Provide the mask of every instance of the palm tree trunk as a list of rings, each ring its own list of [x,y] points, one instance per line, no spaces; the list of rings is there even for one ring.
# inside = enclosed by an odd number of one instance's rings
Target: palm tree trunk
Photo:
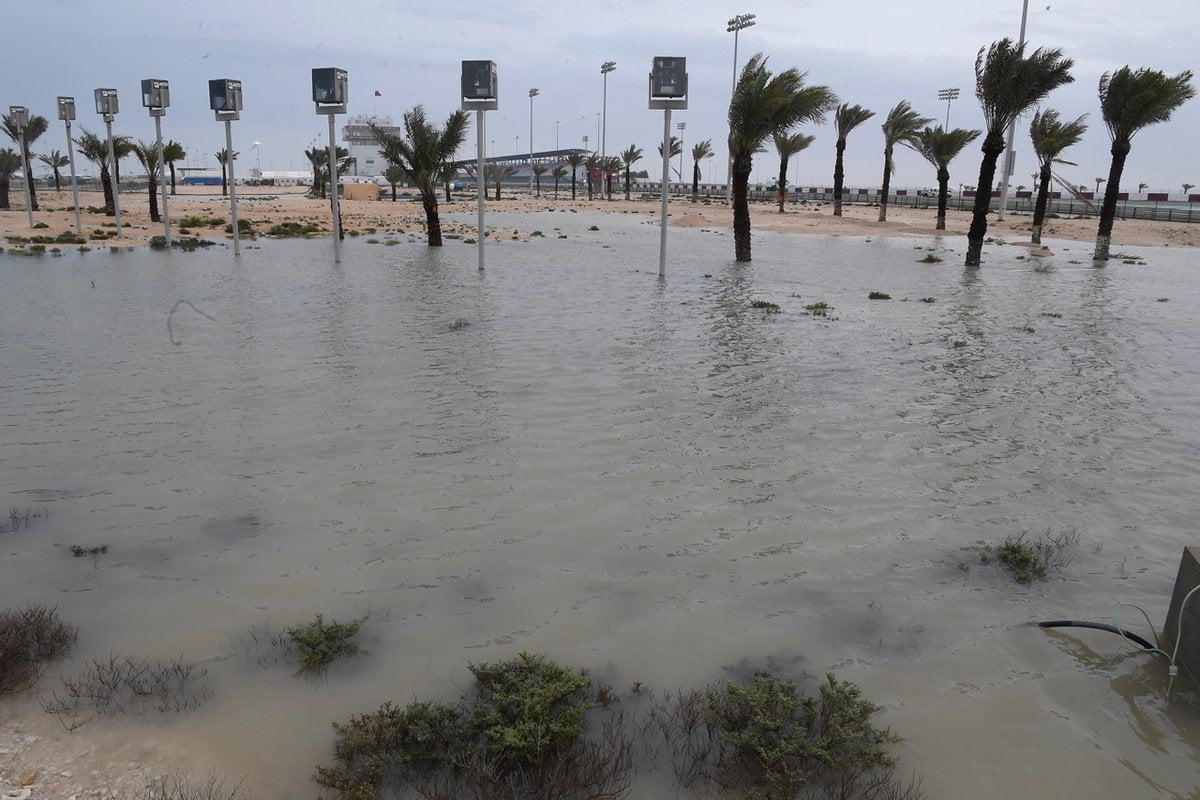
[[[5,210],[10,209],[10,182],[7,178],[0,181],[0,209]]]
[[[751,227],[747,196],[748,183],[752,168],[752,158],[747,155],[734,158],[732,182],[733,196],[732,200],[735,244],[735,260],[739,262],[751,262]]]
[[[560,178],[556,174],[555,178],[554,189],[554,194],[553,196],[556,201],[558,197],[559,182]]]
[[[61,192],[61,177],[59,171],[56,166],[53,171],[54,178],[55,182],[55,187],[56,193]]]
[[[842,193],[844,178],[843,156],[846,146],[846,142],[845,138],[838,138],[836,145],[836,153],[833,191],[834,189],[834,204],[833,215],[837,217],[842,217]]]
[[[428,242],[428,246],[442,246],[443,242],[438,211],[438,202],[436,189],[422,192],[423,205],[426,217]]]
[[[451,184],[448,179],[444,181],[445,197],[446,202],[448,203],[452,202],[451,189]]]
[[[397,184],[393,183],[391,186],[392,202],[395,203],[397,199]]]
[[[176,196],[176,174],[174,162],[170,162],[168,166],[170,174],[170,192],[171,196]]]
[[[693,168],[692,196],[691,200],[694,204],[698,199],[698,185],[700,177],[700,169],[697,161],[694,161]]]
[[[536,197],[540,198],[540,175],[535,175]]]
[[[115,211],[113,193],[113,185],[111,177],[106,165],[101,165],[100,174],[104,199],[105,216],[115,216]]]
[[[777,186],[777,190],[779,205],[779,213],[785,213],[785,206],[787,190],[786,189],[786,173],[789,158],[785,157],[781,157],[780,162],[780,171]]]
[[[892,147],[888,146],[884,152],[885,157],[880,200],[878,222],[886,222],[887,216],[888,201],[890,189],[890,177],[892,170],[892,160],[893,152]]]
[[[586,166],[585,169],[587,182],[588,198],[590,202],[593,198],[593,187],[591,171]]]
[[[1041,166],[1039,175],[1038,192],[1034,212],[1031,233],[1031,243],[1040,244],[1047,205],[1051,175],[1051,163],[1046,163]]]
[[[990,203],[997,162],[1005,147],[1003,129],[993,132],[989,132],[981,148],[983,153],[973,209],[972,220],[968,233],[968,246],[964,265],[968,267],[980,267],[982,246],[987,230],[987,216],[990,210]]]
[[[936,223],[935,230],[945,230],[945,222],[948,198],[949,170],[943,167],[939,169],[937,175],[939,190]]]
[[[495,196],[496,201],[501,201],[501,185],[502,181],[500,177],[497,176],[496,181],[496,198]]]
[[[157,192],[157,180],[152,176],[148,184],[149,212],[151,221],[156,223],[161,222],[161,217],[159,212]]]
[[[1120,184],[1124,166],[1131,144],[1127,142],[1120,143],[1114,142],[1111,150],[1112,158],[1106,191],[1102,207],[1093,260],[1103,262],[1108,260],[1112,229],[1114,223]]]
[[[30,198],[30,207],[32,211],[40,211],[32,174],[32,164],[31,162],[32,154],[27,151],[25,176]]]
[[[573,167],[571,183],[572,193],[572,200],[574,201],[576,198],[576,188],[577,180],[576,173]]]
[[[227,196],[228,192],[227,179],[227,174],[226,165],[222,162],[222,197]]]

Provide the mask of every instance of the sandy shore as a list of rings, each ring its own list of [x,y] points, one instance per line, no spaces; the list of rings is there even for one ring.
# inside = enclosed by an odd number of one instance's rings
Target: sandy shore
[[[892,207],[884,224],[877,221],[878,208],[864,205],[845,206],[843,217],[833,217],[831,203],[791,204],[782,215],[772,203],[753,203],[750,210],[754,229],[786,233],[861,236],[935,236],[933,210]],[[305,197],[303,188],[238,187],[239,218],[250,222],[259,233],[285,221],[316,225],[317,235],[330,235],[330,201]],[[183,187],[168,201],[174,233],[212,239],[228,238],[223,229],[230,217],[228,200],[210,187]],[[487,208],[493,211],[573,210],[658,216],[658,199],[624,201],[622,193],[611,201],[586,199],[585,192],[572,202],[569,188],[560,189],[558,200],[547,190],[539,197],[506,193],[501,201],[489,200]],[[409,232],[422,230],[424,215],[420,205],[402,196],[399,202],[343,200],[341,206],[345,231],[368,234],[377,231]],[[7,237],[54,236],[73,229],[74,218],[70,192],[39,192],[40,210],[34,220],[49,227],[30,231],[20,194],[13,192],[14,209],[0,211],[0,234],[7,238],[6,247],[21,247],[22,243]],[[150,223],[146,194],[123,193],[121,197],[123,230],[118,238],[93,239],[97,232],[115,232],[112,218],[83,211],[84,236],[90,246],[145,246],[151,237],[162,233],[161,223]],[[1139,220],[1116,221],[1112,247],[1200,247],[1200,225]],[[726,205],[678,198],[670,202],[672,226],[732,228],[732,213]],[[1045,238],[1089,242],[1094,240],[1098,222],[1094,219],[1050,219],[1044,231]],[[1010,215],[1001,222],[991,215],[988,235],[1011,244],[1029,242],[1030,216]],[[964,236],[970,221],[969,211],[949,211],[946,234]],[[475,198],[459,192],[453,202],[440,202],[441,212],[474,212]],[[179,223],[188,216],[221,219],[221,225],[183,228]],[[103,205],[99,191],[81,192],[81,208]],[[444,232],[470,235],[474,229],[444,224]],[[47,247],[77,247],[56,243]]]

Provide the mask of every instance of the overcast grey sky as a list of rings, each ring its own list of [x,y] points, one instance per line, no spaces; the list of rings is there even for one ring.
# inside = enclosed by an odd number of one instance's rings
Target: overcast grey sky
[[[541,90],[534,103],[534,147],[580,146],[585,134],[594,150],[602,95],[601,62],[615,60],[618,68],[608,76],[607,153],[636,144],[648,155],[638,166],[659,175],[654,150],[662,135],[662,114],[646,109],[646,75],[653,55],[687,56],[691,108],[672,117],[685,123],[685,152],[700,139],[712,139],[719,155],[704,164],[704,179],[724,180],[727,106],[733,77],[733,35],[724,29],[730,16],[755,12],[758,24],[739,34],[738,63],[761,50],[773,71],[795,66],[848,102],[864,105],[878,113],[851,135],[847,155],[847,184],[876,186],[882,175],[882,141],[878,123],[895,102],[906,99],[927,116],[944,123],[947,106],[935,98],[940,88],[957,87],[963,91],[951,109],[951,127],[979,128],[983,121],[973,95],[976,51],[996,39],[1018,34],[1022,0],[822,0],[755,0],[737,5],[709,0],[599,0],[592,2],[525,0],[504,10],[487,2],[367,0],[325,4],[311,0],[216,0],[195,4],[140,0],[7,0],[0,106],[23,105],[53,120],[35,151],[65,148],[64,128],[54,120],[54,96],[75,95],[82,126],[103,130],[91,100],[93,88],[117,87],[122,106],[113,131],[150,141],[154,125],[141,105],[137,87],[143,77],[165,78],[171,83],[172,105],[164,122],[164,136],[180,140],[196,165],[224,146],[223,130],[207,109],[206,80],[223,77],[243,80],[246,109],[233,131],[243,170],[260,157],[263,169],[302,168],[302,151],[325,133],[325,119],[314,114],[309,85],[311,67],[338,66],[349,70],[352,113],[400,114],[419,102],[438,120],[457,107],[460,60],[491,59],[498,63],[502,107],[488,114],[487,139],[497,155],[529,148],[529,87]],[[1086,112],[1092,125],[1083,142],[1066,155],[1080,166],[1063,170],[1077,183],[1107,175],[1109,141],[1098,111],[1097,84],[1102,72],[1128,64],[1176,72],[1197,67],[1200,6],[1195,0],[1043,0],[1029,4],[1029,46],[1059,46],[1076,61],[1074,83],[1051,94],[1046,103],[1071,119]],[[1179,192],[1181,181],[1200,184],[1200,101],[1193,100],[1166,123],[1140,133],[1125,169],[1126,189],[1147,181],[1153,190]],[[802,129],[818,138],[798,159],[801,185],[830,185],[835,138],[829,121]],[[892,186],[934,186],[932,167],[900,147]],[[1027,119],[1018,125],[1016,184],[1028,183],[1036,166],[1027,141]],[[975,184],[980,154],[974,143],[951,165],[952,183]],[[779,169],[774,153],[756,158],[756,177],[765,180]],[[474,157],[474,132],[460,153]]]

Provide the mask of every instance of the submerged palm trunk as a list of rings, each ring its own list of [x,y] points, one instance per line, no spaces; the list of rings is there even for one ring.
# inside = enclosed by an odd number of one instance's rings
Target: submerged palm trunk
[[[838,217],[842,217],[842,194],[844,175],[843,157],[846,146],[846,138],[839,138],[836,143],[836,154],[834,176],[833,180],[834,202],[833,214]]]
[[[631,167],[627,166],[625,170],[625,199],[629,202],[631,191]]]
[[[777,186],[778,199],[779,203],[779,213],[784,213],[787,193],[786,182],[786,174],[789,159],[786,157],[781,157],[780,162],[780,169]]]
[[[168,166],[170,173],[170,192],[171,196],[176,196],[176,172],[174,162],[170,162]]]
[[[698,161],[695,161],[693,167],[692,195],[691,199],[694,204],[698,199],[698,186],[700,178],[700,170]]]
[[[935,230],[945,230],[945,222],[948,199],[949,171],[944,167],[938,169],[937,176],[939,189],[936,224]]]
[[[1047,163],[1042,165],[1039,173],[1038,190],[1035,206],[1031,232],[1031,243],[1040,244],[1043,226],[1047,207],[1051,174],[1051,165]]]
[[[884,153],[885,157],[880,200],[878,222],[886,222],[887,215],[888,201],[890,189],[890,178],[892,171],[892,162],[893,150],[891,146],[887,146]]]
[[[106,165],[100,168],[100,175],[103,192],[105,208],[105,215],[110,216],[115,216],[115,211],[113,193],[113,185],[111,177]]]
[[[149,210],[150,218],[152,222],[161,222],[161,217],[159,211],[157,191],[157,170],[151,170],[151,174],[148,186]]]
[[[1092,260],[1103,262],[1108,260],[1111,240],[1111,235],[1115,217],[1119,188],[1125,162],[1130,149],[1129,142],[1122,143],[1114,142],[1112,148],[1112,159],[1107,186],[1101,211],[1098,231]]]
[[[431,190],[422,192],[423,205],[426,217],[428,246],[442,246],[443,242],[438,211],[438,201],[436,188],[431,186]]]
[[[987,216],[990,210],[990,203],[997,162],[1005,147],[1003,129],[988,133],[981,148],[983,153],[973,209],[972,220],[968,233],[968,246],[964,265],[968,267],[980,267],[982,247],[987,228]]]
[[[735,245],[735,260],[739,262],[751,262],[751,227],[747,195],[748,183],[752,168],[752,156],[737,156],[733,161],[732,199]]]

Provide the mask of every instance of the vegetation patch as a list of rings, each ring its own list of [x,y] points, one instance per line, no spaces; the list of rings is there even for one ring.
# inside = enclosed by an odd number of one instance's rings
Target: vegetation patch
[[[160,777],[147,785],[144,794],[140,796],[140,800],[237,800],[248,799],[249,795],[243,791],[240,783],[227,787],[225,780],[213,774],[202,777],[196,777],[185,775],[179,775]]]
[[[751,308],[763,310],[766,313],[780,313],[781,310],[779,305],[773,302],[762,300],[752,300],[750,304]]]
[[[248,220],[244,219],[238,219],[238,228],[239,234],[245,234],[252,235],[254,232],[252,223]],[[224,229],[225,233],[232,234],[233,230],[232,223],[225,225]]]
[[[268,235],[280,238],[307,238],[319,232],[319,226],[311,222],[305,223],[290,221],[285,221],[271,227],[267,232]]]
[[[929,253],[923,259],[919,259],[917,263],[925,263],[929,264],[938,263],[942,263],[944,259],[938,257],[931,253]]]
[[[7,521],[0,519],[0,533],[16,532],[24,528],[30,527],[33,521],[44,516],[48,512],[36,511],[29,508],[21,509],[14,506],[9,509]]]
[[[296,648],[301,665],[301,672],[321,673],[335,660],[341,656],[358,654],[361,650],[357,644],[350,641],[359,630],[366,617],[359,618],[347,623],[342,623],[335,621],[325,622],[322,615],[318,613],[312,623],[287,629],[287,635]]]
[[[31,226],[35,229],[47,229],[51,226],[44,222],[40,221]]]
[[[919,299],[920,302],[929,304],[936,302],[936,298],[932,297],[924,297]]]
[[[588,230],[591,231],[599,231],[599,227],[596,225],[591,225]]]
[[[882,292],[876,291],[871,291],[868,296],[868,300],[888,300],[892,299],[890,294]]]
[[[87,240],[83,237],[71,231],[65,231],[55,236],[55,242],[62,244],[85,244]]]
[[[56,691],[48,698],[42,698],[41,705],[46,712],[55,715],[68,730],[74,730],[90,721],[96,715],[114,716],[120,714],[132,714],[143,717],[197,708],[212,695],[206,669],[198,664],[177,658],[166,661],[112,655],[108,659],[88,662],[85,672],[75,679],[62,678],[63,695]]]
[[[30,605],[24,608],[13,610],[0,610],[0,695],[26,690],[33,687],[51,663],[66,656],[77,639],[77,629],[65,623],[58,617],[56,609],[38,605]]]
[[[1037,537],[1031,537],[1027,531],[1007,538],[997,547],[982,545],[978,547],[981,563],[988,564],[997,560],[1018,583],[1027,585],[1036,580],[1045,580],[1051,570],[1059,571],[1067,567],[1073,559],[1081,537],[1074,531],[1066,531],[1056,534],[1049,529]]]
[[[96,556],[107,553],[108,549],[108,545],[102,545],[86,547],[79,545],[71,545],[70,550],[71,554],[77,558],[88,556]]]
[[[827,316],[828,311],[833,310],[824,300],[804,305],[805,312],[806,311],[814,316]]]

